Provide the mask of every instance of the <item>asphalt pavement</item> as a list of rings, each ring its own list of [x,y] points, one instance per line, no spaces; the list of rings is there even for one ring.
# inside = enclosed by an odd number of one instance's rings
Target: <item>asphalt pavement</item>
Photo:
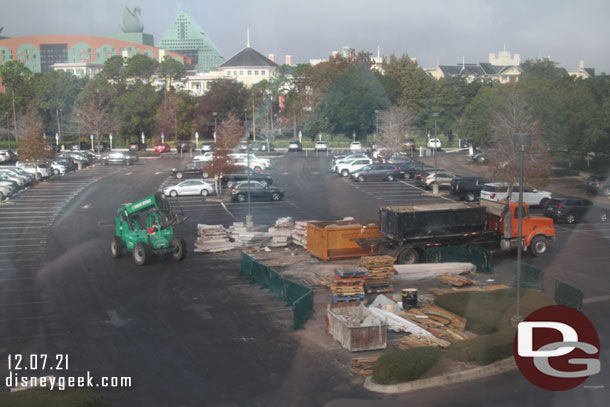
[[[144,159],[132,167],[93,167],[39,184],[0,206],[0,371],[6,371],[6,356],[10,353],[70,354],[72,375],[89,371],[94,375],[131,376],[132,388],[99,391],[109,406],[185,406],[220,405],[226,406],[489,405],[539,405],[600,405],[608,390],[581,388],[559,395],[535,389],[515,371],[443,389],[392,396],[374,394],[362,388],[363,379],[348,372],[351,356],[323,334],[324,316],[317,312],[302,331],[291,331],[291,312],[266,291],[240,277],[238,252],[210,255],[192,253],[198,223],[230,225],[234,221],[244,221],[249,208],[246,203],[219,202],[215,197],[176,197],[189,221],[176,228],[176,234],[185,238],[189,252],[183,263],[158,258],[142,268],[135,265],[129,256],[113,260],[109,249],[115,212],[122,204],[140,199],[178,181],[169,178],[169,169],[189,161],[167,153],[160,159]],[[379,206],[400,203],[431,202],[450,198],[432,196],[409,181],[355,183],[329,172],[329,154],[291,153],[271,159],[274,184],[286,190],[285,199],[279,202],[253,202],[250,209],[256,224],[273,224],[278,217],[290,216],[297,220],[329,220],[349,216],[360,219],[375,219]],[[545,288],[550,294],[556,277],[582,288],[586,297],[585,313],[597,327],[602,343],[602,374],[591,378],[586,384],[607,383],[609,325],[606,321],[610,284],[606,277],[609,252],[610,225],[604,224],[557,225],[557,240],[549,256],[524,260],[545,270]],[[496,256],[494,278],[507,283],[512,277],[513,255]],[[319,293],[315,301],[323,303],[325,293]]]

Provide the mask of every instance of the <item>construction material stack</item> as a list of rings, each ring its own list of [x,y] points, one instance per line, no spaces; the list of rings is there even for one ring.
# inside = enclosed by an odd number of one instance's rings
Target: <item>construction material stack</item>
[[[213,253],[227,251],[233,249],[233,244],[229,241],[229,236],[225,228],[221,225],[215,225],[199,224],[197,227],[197,238],[194,251],[202,253]]]
[[[389,293],[393,292],[392,278],[394,274],[394,266],[395,258],[391,256],[365,256],[360,259],[359,266],[367,270],[368,274],[365,284],[365,289],[367,294],[376,293]]]
[[[357,305],[364,301],[365,296],[364,287],[366,278],[369,274],[367,270],[361,267],[345,267],[341,269],[335,269],[335,280],[331,288],[332,296],[332,304],[352,304]]]
[[[292,242],[303,247],[307,247],[307,221],[296,221],[295,223],[294,230],[292,234]]]

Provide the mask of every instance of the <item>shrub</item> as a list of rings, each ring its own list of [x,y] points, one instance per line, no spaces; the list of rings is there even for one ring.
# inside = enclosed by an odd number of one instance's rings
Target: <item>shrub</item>
[[[465,362],[473,362],[479,365],[485,365],[509,357],[513,354],[513,341],[516,330],[507,328],[493,334],[480,336],[470,339],[454,343],[447,348],[447,355],[453,359]]]
[[[561,177],[562,176],[578,176],[580,173],[578,169],[562,168],[555,168],[557,169],[552,169],[552,175],[555,176]]]
[[[414,380],[420,377],[433,368],[438,363],[442,356],[442,351],[436,347],[419,347],[390,353],[382,356],[378,359],[374,366],[373,373],[373,379],[380,384],[389,384],[405,382]]]

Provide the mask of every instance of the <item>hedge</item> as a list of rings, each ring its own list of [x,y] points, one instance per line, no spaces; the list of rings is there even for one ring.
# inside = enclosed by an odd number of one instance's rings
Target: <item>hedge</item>
[[[411,381],[417,379],[429,371],[441,360],[443,353],[438,347],[421,347],[398,351],[386,354],[380,357],[375,364],[373,370],[373,379],[380,384],[390,384]]]

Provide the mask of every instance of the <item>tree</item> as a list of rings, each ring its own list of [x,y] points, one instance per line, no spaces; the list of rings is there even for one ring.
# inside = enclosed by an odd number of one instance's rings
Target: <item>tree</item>
[[[392,89],[389,93],[396,104],[409,107],[419,113],[424,107],[427,101],[427,90],[435,81],[427,75],[406,53],[401,56],[391,55],[388,62],[384,61],[382,67],[390,85],[395,87],[393,92]]]
[[[131,137],[135,136],[138,137],[141,133],[145,133],[150,137],[154,134],[155,124],[155,116],[162,97],[156,92],[152,86],[141,82],[137,82],[117,97],[113,102],[113,112],[114,116],[120,124],[120,133],[126,137],[126,142]]]
[[[548,180],[551,166],[549,153],[545,146],[540,121],[533,113],[533,109],[528,105],[526,97],[520,93],[516,85],[507,87],[505,100],[501,107],[493,113],[490,126],[493,137],[492,146],[489,150],[490,160],[493,167],[493,178],[509,183],[508,197],[512,195],[512,187],[519,179],[519,160],[518,156],[519,146],[514,144],[513,138],[515,133],[526,133],[531,134],[532,140],[530,145],[526,147],[523,166],[524,172],[524,179],[529,184],[539,186],[545,185]]]
[[[248,106],[249,92],[242,83],[229,79],[219,79],[210,83],[208,92],[199,98],[196,110],[196,118],[195,128],[199,131],[207,131],[210,120],[213,121],[213,112],[216,112],[218,120],[222,120],[227,118],[229,114],[239,118],[243,117],[244,111]]]
[[[151,77],[156,70],[159,66],[159,64],[156,60],[151,58],[144,54],[137,54],[127,60],[125,64],[126,66],[125,76],[129,78],[135,78],[140,81],[144,81],[149,82]]]
[[[108,80],[114,80],[116,81],[121,79],[125,64],[125,58],[119,55],[115,55],[107,59],[104,64],[102,69],[101,76]]]
[[[379,128],[378,141],[383,146],[398,151],[402,150],[402,147],[408,130],[411,129],[417,118],[416,113],[411,109],[405,106],[392,106],[391,108],[380,112],[379,115]]]
[[[193,98],[186,92],[173,92],[166,92],[164,100],[159,106],[156,112],[155,119],[155,129],[157,134],[163,133],[167,139],[173,138],[176,139],[182,139],[189,138],[194,132],[195,125],[194,114],[194,105]]]
[[[12,60],[0,66],[0,78],[5,89],[10,95],[10,110],[12,110],[13,122],[15,136],[18,132],[17,125],[17,118],[18,114],[24,113],[33,97],[31,82],[32,73],[25,65],[20,62]]]
[[[230,173],[233,168],[228,155],[236,148],[244,134],[245,130],[237,116],[230,113],[225,120],[222,121],[218,127],[216,143],[216,150],[213,159],[207,167],[208,174],[215,177],[217,181],[217,189],[219,195],[221,194],[220,183],[220,175]]]
[[[172,89],[172,80],[176,81],[180,79],[184,76],[186,72],[186,68],[183,64],[171,57],[166,55],[163,59],[159,66],[159,75],[165,78],[166,86],[166,90]]]
[[[33,102],[28,107],[24,122],[25,126],[25,130],[23,138],[19,148],[20,160],[34,162],[36,169],[36,177],[38,180],[38,163],[41,161],[45,161],[52,157],[52,151],[49,145],[47,144],[43,134],[43,130],[42,121]]]

